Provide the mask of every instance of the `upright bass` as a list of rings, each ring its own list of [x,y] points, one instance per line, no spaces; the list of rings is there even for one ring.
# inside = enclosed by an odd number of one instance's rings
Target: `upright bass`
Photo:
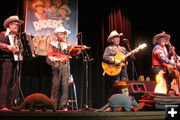
[[[167,42],[169,46],[169,49],[172,53],[174,59],[175,67],[172,69],[171,70],[170,74],[171,72],[171,76],[173,79],[174,84],[177,84],[178,88],[178,93],[180,89],[180,68],[175,65],[178,63],[179,63],[178,57],[175,51],[173,46],[171,44],[169,40]],[[172,84],[171,85],[172,87]]]

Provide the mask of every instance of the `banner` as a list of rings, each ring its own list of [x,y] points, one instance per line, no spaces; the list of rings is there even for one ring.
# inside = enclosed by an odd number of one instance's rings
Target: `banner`
[[[69,40],[71,44],[77,44],[77,40],[75,36],[78,32],[78,22],[77,20],[78,16],[77,0],[27,0],[26,3],[26,17],[25,28],[25,32],[29,34],[32,34],[34,37],[32,41],[34,45],[35,53],[38,55],[46,55],[47,48],[50,42],[53,38],[53,33],[55,29],[59,27],[63,27],[68,30],[68,40]]]

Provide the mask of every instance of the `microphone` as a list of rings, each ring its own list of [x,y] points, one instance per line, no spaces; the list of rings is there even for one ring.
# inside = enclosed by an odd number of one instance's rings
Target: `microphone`
[[[75,36],[76,38],[79,37],[80,34],[81,36],[82,32],[80,32],[76,35]]]
[[[126,38],[124,38],[123,40],[124,42],[128,42],[130,41]]]

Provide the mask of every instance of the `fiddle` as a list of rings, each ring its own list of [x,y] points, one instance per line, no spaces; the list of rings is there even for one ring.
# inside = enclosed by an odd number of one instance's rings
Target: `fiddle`
[[[90,49],[91,48],[85,45],[70,45],[69,50],[71,56],[76,56],[81,53],[82,50],[86,49]]]
[[[70,49],[89,49],[91,48],[85,45],[72,45],[71,44]]]

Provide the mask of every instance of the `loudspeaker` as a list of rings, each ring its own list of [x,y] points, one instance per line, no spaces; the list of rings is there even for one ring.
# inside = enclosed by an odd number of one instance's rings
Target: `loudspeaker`
[[[155,81],[127,81],[128,84],[132,84],[128,87],[130,93],[139,93],[150,92],[154,92],[154,90],[156,85]]]
[[[128,93],[136,98],[136,100],[141,99],[141,95],[143,95],[145,93],[149,93],[154,92],[154,90],[156,85],[155,81],[127,81],[128,84],[132,84],[128,87],[129,91],[130,92]]]
[[[149,93],[154,92],[155,86],[156,85],[155,81],[126,81],[127,84],[131,84],[128,86],[129,94],[130,95],[131,95],[135,97],[137,99],[141,99],[141,95],[143,95],[145,93]],[[124,87],[117,85],[119,84],[114,84],[111,90],[110,95],[110,96],[114,94],[122,94],[122,88]]]

